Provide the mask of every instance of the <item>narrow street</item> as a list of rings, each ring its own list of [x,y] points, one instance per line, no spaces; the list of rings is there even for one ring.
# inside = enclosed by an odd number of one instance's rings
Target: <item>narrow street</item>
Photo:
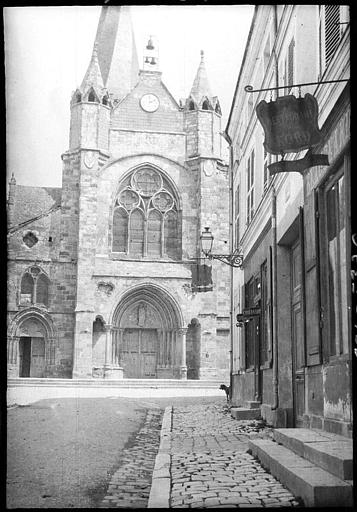
[[[8,411],[8,431],[7,508],[147,508],[154,465],[159,446],[162,416],[165,406],[173,406],[173,417],[171,455],[171,508],[241,506],[297,506],[299,502],[248,453],[248,439],[254,437],[269,437],[271,430],[257,421],[240,422],[231,418],[224,398],[174,398],[136,399],[104,398],[42,400],[25,407],[16,407]]]

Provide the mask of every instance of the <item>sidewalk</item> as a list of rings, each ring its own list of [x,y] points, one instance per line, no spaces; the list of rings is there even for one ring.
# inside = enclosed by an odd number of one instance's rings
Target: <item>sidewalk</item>
[[[299,501],[271,475],[265,471],[256,459],[247,452],[249,438],[271,438],[272,430],[258,421],[239,421],[230,417],[228,406],[214,403],[210,405],[166,408],[162,424],[160,448],[156,459],[148,507],[173,508],[280,507],[292,507],[299,506]]]

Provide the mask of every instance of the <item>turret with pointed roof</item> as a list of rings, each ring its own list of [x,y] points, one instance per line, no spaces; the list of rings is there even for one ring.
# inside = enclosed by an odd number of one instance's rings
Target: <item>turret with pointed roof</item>
[[[207,110],[215,110],[219,115],[221,112],[217,96],[212,96],[212,94],[209,82],[205,65],[204,56],[204,52],[205,51],[201,50],[201,58],[199,66],[192,86],[190,94],[186,104],[190,110],[197,108]]]

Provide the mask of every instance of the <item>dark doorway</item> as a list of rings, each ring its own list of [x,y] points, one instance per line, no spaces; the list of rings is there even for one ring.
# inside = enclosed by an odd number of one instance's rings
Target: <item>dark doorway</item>
[[[20,359],[19,364],[19,377],[30,377],[31,357],[31,337],[21,337],[19,341],[19,355]]]
[[[200,356],[201,352],[200,348],[201,334],[201,327],[198,319],[194,318],[191,321],[188,327],[186,339],[186,354],[187,374],[187,378],[191,380],[199,380],[200,360]]]

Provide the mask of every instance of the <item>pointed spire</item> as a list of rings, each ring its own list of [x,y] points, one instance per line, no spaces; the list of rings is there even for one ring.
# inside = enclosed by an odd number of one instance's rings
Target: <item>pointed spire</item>
[[[117,98],[121,99],[136,85],[138,78],[139,67],[130,14],[130,6],[124,5],[120,6],[116,5],[106,5],[102,7],[95,40],[97,44],[98,61],[104,86],[109,92],[113,94],[113,98]]]
[[[205,66],[204,57],[204,52],[205,51],[201,50],[201,59],[191,91],[190,95],[198,102],[205,96],[211,98],[212,96],[209,84]]]
[[[99,65],[98,58],[98,44],[96,41],[94,44],[91,60],[83,80],[80,89],[84,94],[88,89],[92,87],[97,93],[99,97],[104,86],[103,79]]]

